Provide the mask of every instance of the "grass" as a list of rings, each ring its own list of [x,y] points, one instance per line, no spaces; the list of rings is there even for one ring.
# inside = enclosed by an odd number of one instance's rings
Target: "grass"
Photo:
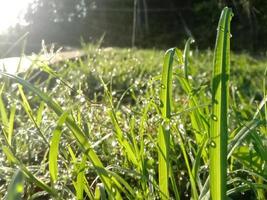
[[[227,17],[231,10],[225,9],[220,20],[213,66],[213,52],[209,50],[200,52],[191,48],[192,39],[188,40],[183,51],[173,47],[165,53],[157,50],[122,49],[116,48],[100,48],[96,45],[83,45],[87,55],[82,59],[71,60],[51,66],[43,64],[24,73],[13,75],[1,72],[0,109],[1,134],[0,169],[0,198],[14,198],[15,194],[25,199],[194,199],[223,199],[227,197],[231,199],[266,199],[267,174],[266,83],[266,58],[255,58],[245,54],[230,54],[229,42],[230,36],[224,25],[229,26]],[[231,77],[229,80],[229,63],[231,67]]]
[[[230,67],[230,25],[231,19],[233,14],[231,9],[225,8],[222,12],[218,25],[217,36],[214,57],[214,65],[212,81],[212,106],[210,128],[210,154],[209,152],[210,160],[210,187],[211,199],[226,199],[227,177],[227,158],[228,122],[228,116],[227,118],[229,101],[228,95],[229,91]]]

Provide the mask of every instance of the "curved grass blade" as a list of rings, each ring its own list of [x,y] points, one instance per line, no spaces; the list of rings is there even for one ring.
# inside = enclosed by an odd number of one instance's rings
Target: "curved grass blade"
[[[120,193],[117,191],[116,186],[114,189],[113,184],[111,178],[109,175],[109,173],[104,167],[98,156],[92,148],[87,138],[82,131],[73,120],[69,117],[68,116],[65,122],[73,134],[77,141],[80,147],[83,151],[88,157],[92,163],[95,169],[101,180],[105,186],[105,188],[112,198],[118,199],[122,199]],[[58,116],[62,116],[63,112],[62,108],[55,102],[46,94],[41,91],[25,80],[17,76],[3,72],[0,72],[2,75],[13,80],[22,85],[40,97]]]
[[[183,56],[184,64],[184,76],[188,81],[188,60],[190,48],[190,44],[194,42],[194,39],[190,37],[187,41],[185,45]]]
[[[210,154],[210,189],[211,199],[215,199],[222,200],[226,199],[226,190],[227,168],[227,140],[228,136],[227,123],[228,101],[228,94],[230,70],[230,24],[233,14],[230,8],[225,7],[222,12],[218,25],[216,43],[214,57],[214,65],[212,81],[212,113],[210,127],[210,146],[209,150]]]
[[[62,126],[64,123],[68,115],[68,112],[65,112],[59,119],[56,127],[52,134],[52,137],[49,152],[49,170],[52,181],[53,182],[55,182],[57,180],[58,174],[58,168],[57,163],[58,153],[59,143],[62,131]]]

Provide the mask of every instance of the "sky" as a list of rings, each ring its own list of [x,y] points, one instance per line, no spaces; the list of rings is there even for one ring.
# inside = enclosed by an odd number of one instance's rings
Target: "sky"
[[[27,11],[27,7],[32,0],[0,0],[0,33],[2,33],[6,31],[10,26],[14,26],[17,23],[24,23],[23,18],[23,14],[24,16],[26,9]]]

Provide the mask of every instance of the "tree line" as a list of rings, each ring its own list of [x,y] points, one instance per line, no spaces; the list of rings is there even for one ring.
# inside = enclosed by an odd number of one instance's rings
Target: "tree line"
[[[28,44],[39,44],[43,38],[47,43],[55,42],[61,45],[68,45],[72,46],[79,45],[81,41],[88,42],[96,41],[103,37],[103,45],[110,46],[133,46],[149,48],[153,47],[160,48],[164,48],[172,46],[182,46],[188,37],[193,37],[196,41],[197,48],[213,48],[216,33],[217,21],[222,8],[227,5],[232,8],[235,15],[233,19],[232,28],[232,49],[237,50],[241,50],[245,49],[250,51],[261,50],[265,49],[267,42],[264,37],[267,35],[267,0],[208,0],[204,1],[198,0],[168,0],[164,1],[160,0],[85,0],[34,0],[29,7],[25,18],[28,24],[22,27],[18,26],[10,32],[9,38],[17,38],[24,33],[29,32],[28,37]]]

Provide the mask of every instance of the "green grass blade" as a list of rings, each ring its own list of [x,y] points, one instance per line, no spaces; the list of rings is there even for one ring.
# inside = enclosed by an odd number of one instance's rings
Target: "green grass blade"
[[[212,112],[210,128],[210,189],[211,199],[225,200],[226,198],[227,160],[227,142],[228,136],[227,123],[228,101],[228,93],[230,70],[230,25],[231,19],[233,15],[232,10],[227,7],[223,9],[218,25],[216,44],[215,48],[214,63],[213,75],[212,82]]]
[[[95,200],[107,200],[108,198],[106,197],[104,185],[102,184],[97,184],[95,191]]]
[[[16,171],[14,175],[11,181],[11,182],[8,187],[7,195],[6,200],[20,200],[21,198],[21,196],[24,190],[23,179],[23,173],[19,170]]]
[[[161,105],[161,116],[163,121],[159,128],[158,139],[158,163],[159,183],[160,195],[162,199],[169,199],[169,157],[170,135],[170,124],[172,100],[172,76],[173,58],[175,54],[175,48],[168,50],[165,55],[164,60],[161,83],[160,97]]]
[[[0,116],[1,121],[0,121],[3,127],[3,132],[6,139],[7,141],[8,139],[8,121],[9,123],[8,118],[8,116],[5,104],[3,100],[2,95],[4,87],[4,85],[3,85],[0,91]]]
[[[44,102],[42,101],[40,104],[36,114],[36,123],[38,127],[40,127],[42,120],[42,116],[45,106]]]
[[[12,105],[10,111],[9,119],[8,128],[8,144],[11,145],[12,141],[13,133],[14,125],[16,110],[16,106],[14,105]]]
[[[62,131],[62,126],[64,123],[68,115],[68,112],[65,112],[59,119],[56,127],[52,134],[51,142],[49,152],[49,170],[52,181],[53,182],[57,181],[58,173],[58,167],[57,163],[58,159],[58,153],[59,143]]]

